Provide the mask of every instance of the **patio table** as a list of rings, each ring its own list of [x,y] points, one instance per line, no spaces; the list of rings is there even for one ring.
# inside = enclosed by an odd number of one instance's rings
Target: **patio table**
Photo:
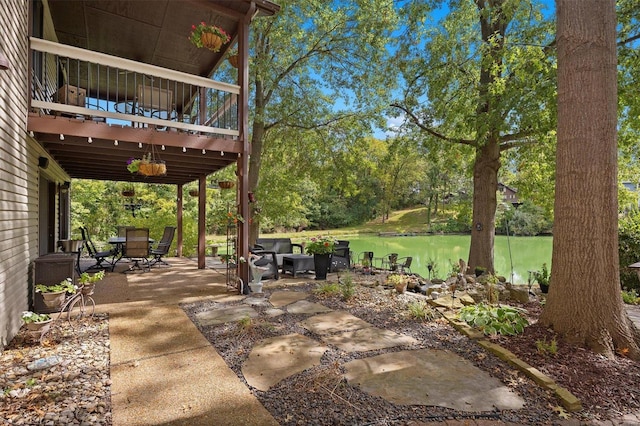
[[[283,257],[282,264],[282,274],[287,272],[291,273],[294,278],[298,272],[314,271],[314,258],[312,255],[294,254],[290,254]]]

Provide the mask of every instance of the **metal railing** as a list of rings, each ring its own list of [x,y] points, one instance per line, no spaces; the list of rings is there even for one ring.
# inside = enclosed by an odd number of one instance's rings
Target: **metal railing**
[[[174,129],[201,134],[234,137],[238,137],[238,96],[241,90],[238,86],[130,60],[31,37],[32,65],[31,108],[45,114],[58,114],[87,117],[93,120],[133,127],[154,126],[158,129]]]

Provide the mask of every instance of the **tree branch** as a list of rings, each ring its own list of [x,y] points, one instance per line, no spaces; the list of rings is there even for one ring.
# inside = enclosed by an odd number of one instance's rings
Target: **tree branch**
[[[444,135],[421,123],[415,114],[400,104],[392,103],[390,106],[397,108],[403,111],[410,117],[412,122],[420,128],[429,134],[435,137],[444,141],[454,143],[472,146],[476,147],[476,141],[472,140],[468,140],[459,138],[451,138]]]

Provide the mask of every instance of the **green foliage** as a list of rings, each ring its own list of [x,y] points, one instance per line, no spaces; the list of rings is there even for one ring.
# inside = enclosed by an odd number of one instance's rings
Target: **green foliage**
[[[36,284],[36,292],[46,293],[64,292],[63,291],[73,294],[77,291],[70,277],[66,279],[57,284],[51,285]]]
[[[46,314],[41,314],[35,313],[31,311],[26,311],[22,313],[22,319],[25,324],[37,322],[42,322],[47,321],[51,319],[50,315]]]
[[[477,328],[486,335],[493,335],[497,334],[508,335],[515,335],[523,332],[528,323],[523,310],[515,307],[505,305],[495,306],[490,306],[483,304],[479,304],[464,307],[460,311],[459,318],[471,326]]]
[[[538,235],[549,232],[552,226],[550,221],[541,207],[535,205],[529,200],[525,200],[521,206],[517,208],[508,208],[506,211],[499,209],[497,214],[496,223],[496,229],[499,233],[512,235],[527,236],[531,236]]]
[[[536,340],[536,346],[538,353],[545,355],[548,354],[555,356],[558,350],[556,337],[554,337],[550,343],[547,343],[546,338],[542,340]]]
[[[630,289],[632,290],[622,290],[621,292],[622,298],[624,303],[627,304],[635,305],[640,304],[640,297],[638,297],[638,292],[634,289]]]
[[[341,289],[339,284],[337,283],[330,283],[328,282],[321,285],[317,288],[313,292],[319,295],[329,296],[333,296],[341,293]]]
[[[407,304],[407,308],[409,312],[409,316],[414,319],[424,321],[429,321],[435,319],[435,313],[431,307],[424,301],[420,300],[416,300],[418,301],[413,301]]]
[[[546,263],[543,263],[540,271],[536,271],[533,273],[535,281],[540,285],[547,286],[549,285],[550,281],[550,276],[547,265]]]
[[[633,270],[629,269],[628,266],[639,261],[640,261],[640,211],[637,210],[623,217],[619,222],[618,236],[619,260],[621,287],[631,290],[640,290],[640,283],[637,273]]]
[[[351,273],[347,272],[342,277],[340,281],[340,289],[343,300],[347,301],[353,297],[355,293],[355,285]]]
[[[87,272],[83,272],[80,276],[78,282],[81,284],[88,284],[95,283],[103,279],[105,275],[105,274],[104,270],[100,270],[102,271],[97,272],[92,275]]]
[[[309,254],[331,254],[333,251],[336,244],[336,240],[328,236],[317,235],[319,236],[312,237],[305,247],[305,251]]]

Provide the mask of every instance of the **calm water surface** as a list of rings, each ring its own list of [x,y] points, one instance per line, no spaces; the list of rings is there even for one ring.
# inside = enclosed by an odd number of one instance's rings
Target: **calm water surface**
[[[353,236],[348,238],[355,261],[359,258],[359,254],[365,251],[373,251],[375,257],[382,257],[389,253],[398,253],[399,257],[412,256],[413,260],[411,271],[425,277],[429,277],[427,264],[431,259],[436,262],[437,277],[445,278],[451,270],[451,262],[457,263],[458,259],[468,260],[470,236],[466,235],[431,235],[424,236],[381,237],[375,236]],[[550,267],[552,248],[552,237],[517,237],[495,236],[494,265],[497,273],[506,277],[511,281],[511,264],[513,264],[513,283],[527,283],[528,271],[539,270],[542,264],[546,262]]]

